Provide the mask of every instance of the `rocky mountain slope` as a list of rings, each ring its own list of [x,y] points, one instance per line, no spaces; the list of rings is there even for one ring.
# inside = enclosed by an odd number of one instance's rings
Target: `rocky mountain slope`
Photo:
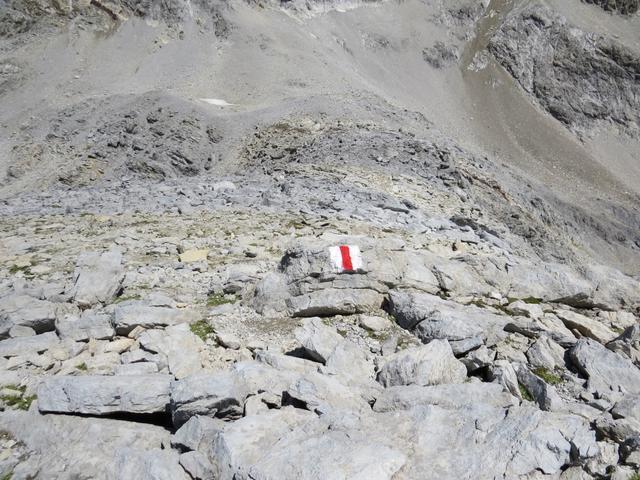
[[[640,19],[637,2],[560,0],[288,1],[102,1],[15,0],[0,2],[0,462],[0,478],[237,479],[635,479],[640,473],[640,145],[637,139],[640,86]]]

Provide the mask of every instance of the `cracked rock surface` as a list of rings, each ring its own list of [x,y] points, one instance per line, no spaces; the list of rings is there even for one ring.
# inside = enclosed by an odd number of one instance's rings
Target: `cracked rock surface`
[[[413,479],[637,480],[640,466],[640,182],[638,127],[640,18],[634,1],[533,0],[343,1],[95,1],[13,0],[0,3],[0,479],[242,480]]]

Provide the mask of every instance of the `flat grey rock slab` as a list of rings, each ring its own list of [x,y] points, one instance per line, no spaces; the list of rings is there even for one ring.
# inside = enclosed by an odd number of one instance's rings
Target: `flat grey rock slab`
[[[97,415],[106,415],[114,413],[126,413],[143,414],[162,413],[166,411],[169,404],[170,385],[172,377],[168,375],[156,374],[155,375],[107,376],[70,376],[48,377],[37,387],[38,407],[41,412],[60,413],[71,413]]]
[[[135,448],[122,448],[115,452],[115,460],[116,480],[123,480],[136,479],[143,480],[191,480],[191,478],[180,465],[180,456],[178,452],[170,450],[162,449],[143,450]]]
[[[189,322],[195,319],[195,313],[190,310],[166,307],[151,306],[142,301],[138,302],[126,303],[116,306],[114,313],[114,323],[116,331],[119,335],[126,335],[138,326],[149,329],[165,327]]]
[[[61,342],[55,332],[48,332],[43,334],[26,337],[20,337],[12,338],[0,341],[0,357],[12,357],[40,353],[49,349],[59,344]]]
[[[290,312],[295,317],[306,317],[336,315],[344,315],[370,312],[378,310],[382,305],[383,301],[383,297],[378,291],[367,289],[348,289],[328,288],[325,289],[301,295],[290,297],[286,302]]]
[[[99,313],[91,311],[84,311],[80,317],[74,316],[67,316],[56,321],[56,330],[61,339],[70,339],[74,341],[86,341],[90,339],[102,340],[111,339],[115,336],[115,331],[112,324],[111,316],[105,313]]]
[[[412,408],[430,405],[435,405],[450,409],[471,408],[475,405],[486,404],[501,408],[507,408],[519,404],[518,399],[506,391],[502,385],[495,383],[467,383],[463,384],[455,384],[428,386],[419,386],[415,385],[405,386],[395,386],[387,388],[379,395],[373,407],[375,412],[386,412],[402,410],[408,410]]]
[[[0,422],[3,430],[8,432],[28,449],[29,455],[22,460],[23,471],[32,472],[37,479],[54,478],[58,479],[99,478],[117,479],[114,458],[116,452],[124,448],[135,448],[139,450],[159,449],[164,445],[168,445],[170,434],[165,428],[150,424],[103,418],[89,418],[70,415],[42,415],[33,410],[27,412],[16,410],[9,410],[0,413]]]

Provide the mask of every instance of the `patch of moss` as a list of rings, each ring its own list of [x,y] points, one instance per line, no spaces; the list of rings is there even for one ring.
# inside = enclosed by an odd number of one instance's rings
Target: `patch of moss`
[[[414,346],[415,344],[407,338],[406,337],[402,337],[398,340],[397,349],[399,350],[403,350]]]
[[[637,472],[629,477],[628,480],[640,480],[640,471]]]
[[[11,274],[15,274],[19,272],[23,272],[24,274],[28,276],[32,275],[32,273],[30,269],[30,266],[24,266],[12,265],[9,269],[9,273]]]
[[[6,472],[1,478],[0,476],[0,480],[11,480],[13,476],[13,472]]]
[[[223,294],[220,293],[210,292],[207,298],[207,307],[213,307],[225,304],[235,303],[237,301],[237,297],[233,296],[232,298],[229,298]]]
[[[292,221],[294,220],[290,221],[286,224],[286,228],[290,229],[292,228],[296,230],[300,230],[304,228],[306,225],[305,223],[297,221]]]
[[[487,306],[487,304],[481,299],[477,299],[468,303],[467,305],[474,305],[480,308],[486,308]]]
[[[324,317],[322,318],[321,319],[322,323],[323,323],[328,326],[331,327],[333,326],[333,323],[329,317]]]
[[[524,303],[531,304],[538,304],[542,303],[542,299],[534,297],[517,298],[515,297],[508,297],[508,300],[509,304],[513,303],[517,301],[523,301]]]
[[[201,320],[190,324],[190,330],[204,341],[206,341],[207,337],[212,334],[215,333],[215,329],[208,324],[205,320]]]
[[[440,290],[437,294],[440,298],[447,300],[450,296],[449,292],[444,290]]]
[[[386,341],[389,338],[390,334],[388,331],[373,331],[365,329],[364,330],[365,332],[368,337],[382,343]]]
[[[543,367],[540,367],[533,370],[533,373],[542,379],[547,383],[551,385],[556,385],[562,383],[562,378],[557,375],[547,369]]]
[[[116,304],[131,300],[140,300],[142,297],[138,294],[134,294],[130,295],[123,295],[117,298],[112,302]]]
[[[519,383],[518,385],[520,393],[523,399],[527,401],[533,402],[534,400],[533,396],[531,394],[526,388],[526,387]]]
[[[525,297],[527,298],[523,298],[522,301],[528,304],[533,304],[537,305],[542,303],[542,299],[533,297]]]
[[[88,368],[85,362],[79,363],[81,364],[76,365],[76,369],[80,370],[81,371],[87,371],[88,369]]]
[[[503,305],[496,305],[495,308],[504,314],[510,316],[516,316],[515,314],[507,309],[507,306]]]
[[[14,390],[20,392],[20,393],[24,393],[26,390],[26,386],[21,386],[13,384],[9,384],[2,387],[5,389]]]
[[[346,338],[348,333],[347,332],[346,330],[343,330],[339,328],[335,331],[344,338]]]
[[[7,406],[18,409],[27,411],[30,407],[32,402],[37,398],[36,395],[26,396],[25,398],[24,394],[26,390],[26,386],[7,385],[3,388],[17,392],[14,394],[11,393],[0,396],[0,400],[2,400]]]

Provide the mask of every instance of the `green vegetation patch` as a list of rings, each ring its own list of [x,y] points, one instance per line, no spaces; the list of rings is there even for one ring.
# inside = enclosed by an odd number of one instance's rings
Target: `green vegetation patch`
[[[15,274],[19,272],[25,273],[23,274],[27,276],[32,276],[32,272],[31,271],[30,266],[20,266],[13,264],[9,269],[9,273],[11,274]]]
[[[528,297],[519,299],[519,298],[512,297],[508,297],[508,300],[509,304],[513,303],[520,300],[521,301],[528,304],[540,304],[542,303],[542,299],[534,297]]]
[[[26,386],[7,385],[3,389],[8,390],[15,391],[15,393],[6,393],[1,396],[0,395],[0,399],[9,407],[27,411],[30,407],[32,402],[37,398],[36,395],[24,396],[26,390]]]
[[[557,385],[563,382],[562,378],[547,369],[543,367],[540,367],[533,370],[533,373],[550,385]]]
[[[85,362],[79,363],[81,364],[76,365],[76,369],[80,370],[81,371],[87,371],[88,369],[88,368]]]
[[[235,303],[239,299],[235,296],[229,297],[225,295],[221,293],[210,292],[207,298],[207,307],[213,307],[225,304]]]
[[[528,304],[533,304],[537,305],[542,303],[542,299],[533,297],[525,297],[527,298],[523,298],[522,301]]]
[[[204,341],[206,341],[207,337],[212,334],[215,333],[215,329],[211,326],[204,320],[201,320],[190,324],[190,330]]]
[[[132,294],[128,295],[123,295],[115,299],[113,303],[116,304],[131,300],[139,300],[142,298],[141,295],[137,294]]]
[[[526,387],[519,383],[518,385],[520,393],[523,399],[532,402],[534,401],[534,399],[530,392],[526,389]]]
[[[467,305],[473,305],[480,308],[487,308],[488,305],[482,300],[484,299],[475,299],[468,303]]]

